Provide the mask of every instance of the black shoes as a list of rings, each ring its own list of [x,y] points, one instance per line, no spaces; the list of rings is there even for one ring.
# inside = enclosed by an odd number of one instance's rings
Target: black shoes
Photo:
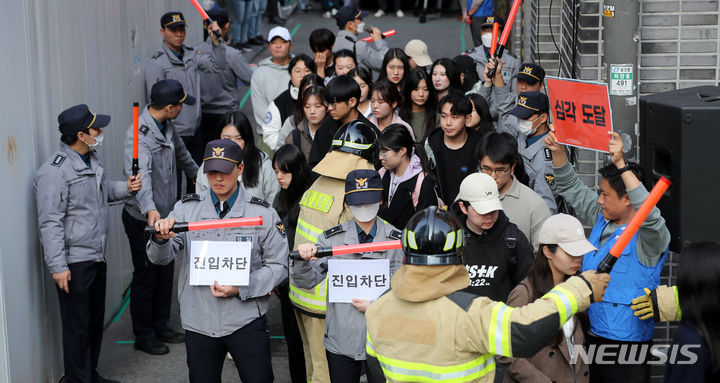
[[[142,351],[147,353],[151,355],[163,355],[169,353],[169,348],[158,340],[156,339],[152,339],[148,340],[136,340],[134,345],[134,349]]]
[[[162,342],[169,343],[184,343],[185,339],[185,334],[181,332],[177,332],[170,329],[166,329],[161,331],[156,331],[156,335],[158,340]]]
[[[248,44],[255,45],[260,45],[258,46],[264,45],[266,44],[265,40],[260,36],[256,36],[258,37],[255,37],[248,39]]]
[[[274,16],[268,21],[272,24],[283,26],[286,24],[286,19],[284,19],[278,16]]]

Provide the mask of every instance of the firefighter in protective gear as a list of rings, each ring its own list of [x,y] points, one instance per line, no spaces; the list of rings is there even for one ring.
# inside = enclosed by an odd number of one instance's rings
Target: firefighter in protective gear
[[[430,207],[414,214],[403,232],[402,243],[404,252],[403,265],[392,278],[391,290],[372,304],[366,313],[368,370],[370,374],[383,374],[387,382],[426,382],[451,380],[455,382],[493,382],[495,374],[494,355],[529,357],[546,345],[557,333],[564,323],[576,313],[587,309],[591,303],[601,301],[610,276],[587,271],[556,286],[539,300],[520,308],[513,308],[485,297],[480,297],[460,291],[468,285],[469,278],[462,259],[462,230],[448,212]]]
[[[680,321],[682,315],[679,302],[677,286],[669,286],[661,285],[652,291],[648,288],[644,288],[646,295],[642,295],[633,299],[631,306],[635,316],[642,320],[653,318],[656,322],[671,321]]]
[[[300,202],[300,210],[294,244],[296,250],[299,244],[310,243],[316,244],[320,235],[326,230],[346,222],[353,218],[351,211],[344,205],[345,181],[348,172],[357,169],[374,169],[373,163],[377,155],[377,134],[370,126],[356,120],[346,124],[337,131],[332,142],[331,150],[312,170],[321,175],[304,194]],[[327,281],[323,281],[311,289],[302,289],[293,282],[296,270],[290,269],[290,299],[296,310],[296,315],[303,343],[308,381],[316,382],[330,382],[324,345]]]

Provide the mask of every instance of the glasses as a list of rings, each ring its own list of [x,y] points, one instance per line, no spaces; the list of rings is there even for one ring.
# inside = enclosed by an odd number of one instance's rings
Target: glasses
[[[481,165],[479,169],[481,172],[490,175],[496,174],[497,176],[501,176],[506,174],[510,171],[510,167],[493,169],[483,165]]]
[[[331,102],[327,104],[327,108],[330,109],[330,108],[335,109],[337,108],[337,105],[346,104],[347,104],[347,101],[341,101],[337,102]]]

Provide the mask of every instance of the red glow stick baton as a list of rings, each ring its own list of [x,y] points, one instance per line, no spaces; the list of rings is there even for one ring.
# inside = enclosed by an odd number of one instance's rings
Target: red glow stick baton
[[[371,243],[346,245],[331,247],[319,247],[315,255],[316,258],[324,257],[334,255],[351,254],[369,252],[376,252],[402,248],[400,240],[390,240],[392,241],[387,241]],[[298,251],[290,251],[290,257],[294,259],[302,260]]]
[[[394,30],[390,30],[383,32],[382,33],[383,37],[388,37],[393,36],[396,34],[396,30],[392,29]],[[369,37],[367,37],[360,40],[362,41],[369,42],[373,41],[371,36]]]
[[[197,0],[190,0],[190,1],[196,9],[201,16],[205,23],[208,25],[212,24],[213,21],[202,7]],[[219,31],[215,30],[214,33],[219,40],[221,36],[221,35]]]
[[[639,229],[641,225],[658,202],[662,196],[672,183],[667,178],[661,177],[655,185],[645,200],[641,205],[618,239],[600,264],[597,269],[597,273],[609,273],[617,260],[629,242]]]
[[[139,126],[139,106],[138,102],[134,102],[133,105],[133,153],[131,170],[133,176],[137,176],[139,172],[138,149],[138,142],[139,138],[138,134]],[[134,191],[130,193],[134,195],[138,192]]]
[[[495,55],[495,52],[497,48],[497,42],[499,31],[499,23],[495,22],[493,23],[492,32],[492,43],[490,49],[490,55],[491,57]]]
[[[514,0],[513,4],[506,23],[503,29],[502,35],[498,44],[496,51],[495,57],[500,58],[502,57],[504,50],[512,29],[513,24],[520,7],[522,0]],[[491,80],[495,76],[496,72],[496,68],[492,68],[494,69],[488,71],[488,76]]]
[[[261,215],[256,217],[233,218],[227,219],[211,220],[191,222],[176,222],[170,230],[176,233],[180,232],[217,229],[241,227],[254,226],[262,226],[263,222]],[[144,230],[146,235],[157,234],[154,226],[146,226]]]

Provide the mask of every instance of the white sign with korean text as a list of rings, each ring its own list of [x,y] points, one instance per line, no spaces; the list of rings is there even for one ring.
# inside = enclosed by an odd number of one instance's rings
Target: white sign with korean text
[[[190,278],[189,284],[195,286],[206,286],[213,285],[216,280],[220,285],[241,286],[248,286],[249,282],[250,266],[252,242],[245,241],[241,242],[231,241],[191,241]]]
[[[357,260],[352,260],[330,259],[328,262],[328,273],[327,273],[329,292],[329,301],[333,303],[351,303],[353,298],[370,300],[371,301],[375,300],[390,287],[389,264],[389,259]]]

